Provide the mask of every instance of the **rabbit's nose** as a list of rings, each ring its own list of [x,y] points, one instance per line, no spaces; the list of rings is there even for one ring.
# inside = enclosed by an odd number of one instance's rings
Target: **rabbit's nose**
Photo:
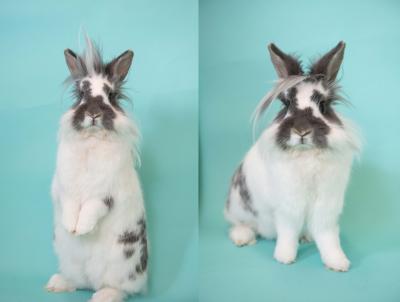
[[[304,137],[310,134],[311,134],[312,130],[310,129],[301,129],[293,128],[293,132],[302,137]]]
[[[101,117],[102,113],[100,112],[88,112],[90,111],[86,112],[86,114],[94,120],[95,119],[99,117]]]

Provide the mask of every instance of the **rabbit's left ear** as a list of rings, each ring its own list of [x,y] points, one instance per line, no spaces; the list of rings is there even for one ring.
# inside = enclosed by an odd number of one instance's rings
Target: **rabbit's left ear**
[[[293,75],[302,75],[303,71],[300,62],[294,57],[285,53],[278,48],[275,44],[272,43],[268,45],[268,49],[270,54],[271,60],[280,79],[281,78],[286,78]]]
[[[310,70],[310,74],[315,75],[320,74],[324,75],[328,81],[334,81],[337,75],[343,59],[345,47],[345,42],[341,41],[331,50],[323,56],[312,65]]]
[[[79,56],[71,50],[69,49],[65,49],[64,52],[65,59],[68,67],[70,71],[72,77],[77,77],[82,76],[84,72],[85,74],[86,69],[85,65]]]
[[[127,50],[119,56],[110,62],[106,67],[106,72],[113,80],[122,81],[123,81],[128,73],[130,67],[133,59],[134,54],[132,50]]]

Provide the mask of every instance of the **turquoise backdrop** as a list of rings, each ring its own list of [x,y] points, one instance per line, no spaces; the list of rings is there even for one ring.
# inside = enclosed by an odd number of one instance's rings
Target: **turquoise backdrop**
[[[131,300],[138,301],[195,301],[197,297],[197,271],[198,249],[197,222],[198,94],[198,37],[198,17],[197,0],[148,1],[144,0],[126,1],[20,1],[2,0],[0,6],[0,84],[0,124],[1,128],[0,211],[0,301],[14,302],[31,301],[87,301],[91,295],[89,291],[61,294],[48,293],[42,289],[49,277],[57,271],[57,262],[52,247],[52,207],[49,194],[52,175],[55,167],[56,139],[59,117],[73,102],[61,84],[68,74],[63,52],[66,47],[79,51],[79,33],[82,26],[91,37],[102,45],[105,58],[109,59],[131,48],[135,53],[134,62],[126,86],[133,103],[124,107],[136,117],[143,136],[141,147],[142,164],[140,171],[148,214],[149,235],[151,241],[149,294]]]
[[[391,302],[400,301],[400,188],[399,97],[400,75],[400,1],[358,1],[338,0],[334,1],[230,0],[200,0],[200,146],[201,158],[200,197],[200,266],[199,289],[200,300],[210,302],[230,301],[313,302]],[[343,246],[353,264],[349,273],[335,273],[324,269],[314,244],[302,245],[297,262],[289,266],[279,264],[272,258],[274,242],[262,240],[252,247],[236,248],[227,237],[228,225],[224,222],[222,212],[232,173],[252,143],[250,116],[259,100],[272,86],[272,81],[277,78],[267,51],[267,44],[274,41],[283,51],[300,53],[304,63],[335,46],[341,39],[347,43],[343,67],[340,73],[341,83],[348,99],[353,103],[353,107],[340,106],[338,110],[358,123],[364,134],[365,146],[361,161],[355,164],[341,223]],[[261,124],[261,129],[271,118],[280,104],[275,104],[269,115]]]

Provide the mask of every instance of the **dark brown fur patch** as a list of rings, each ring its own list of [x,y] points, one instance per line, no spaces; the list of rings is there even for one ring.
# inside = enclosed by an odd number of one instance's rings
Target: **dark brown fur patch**
[[[113,197],[109,196],[107,196],[103,201],[104,203],[108,208],[110,210],[112,209],[114,205],[114,201]]]
[[[141,252],[140,259],[140,263],[137,264],[135,268],[136,272],[136,273],[140,274],[146,271],[147,267],[148,259],[148,249],[147,244],[146,227],[146,223],[144,217],[142,217],[138,222],[138,224],[140,228],[140,254]]]
[[[257,212],[253,207],[250,193],[247,185],[246,178],[243,172],[243,165],[242,162],[236,171],[232,181],[232,186],[233,188],[238,190],[243,206],[243,208],[251,213],[255,216],[257,216]]]
[[[134,244],[134,243],[139,241],[140,237],[139,236],[136,232],[132,231],[126,231],[121,235],[119,236],[118,241],[119,243],[126,244]]]
[[[129,259],[135,252],[135,249],[131,248],[133,249],[125,249],[124,252],[125,258]]]
[[[133,271],[129,273],[128,278],[130,280],[136,280],[136,276],[135,271],[134,273]]]

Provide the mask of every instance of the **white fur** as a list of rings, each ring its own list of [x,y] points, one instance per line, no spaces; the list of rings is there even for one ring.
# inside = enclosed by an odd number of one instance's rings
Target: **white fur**
[[[49,281],[48,290],[67,290],[75,288],[90,288],[98,291],[90,301],[121,301],[125,293],[130,294],[140,292],[146,288],[147,272],[136,274],[135,281],[128,278],[130,272],[135,270],[133,263],[141,262],[138,248],[128,261],[123,254],[124,245],[118,242],[118,236],[129,230],[135,229],[137,221],[145,215],[145,211],[141,188],[134,166],[138,156],[135,147],[139,134],[135,125],[125,114],[113,109],[117,116],[114,122],[115,131],[107,131],[99,127],[89,127],[79,131],[72,128],[71,123],[73,108],[63,115],[60,126],[56,171],[53,180],[52,189],[55,235],[54,247],[59,259],[60,277],[54,277]],[[105,78],[90,78],[93,96],[105,93],[102,89]],[[103,200],[105,196],[113,196],[114,206],[109,210]]]
[[[238,246],[249,245],[256,243],[255,233],[253,229],[247,225],[243,225],[239,224],[232,227],[230,231],[230,237],[233,242]]]
[[[230,191],[228,204],[225,210],[225,217],[232,224],[234,228],[246,226],[252,228],[255,232],[268,239],[277,239],[274,257],[281,263],[292,263],[296,258],[299,239],[304,236],[314,239],[321,255],[322,260],[328,268],[338,271],[347,271],[350,264],[340,245],[338,220],[343,208],[344,197],[350,173],[353,157],[361,150],[360,141],[351,123],[340,116],[343,126],[328,122],[315,107],[315,115],[323,119],[331,127],[328,136],[329,149],[320,149],[309,146],[298,146],[298,140],[293,132],[289,143],[293,148],[289,150],[282,150],[275,142],[275,137],[278,127],[278,122],[272,123],[263,133],[244,158],[242,165],[242,169],[251,198],[252,207],[257,213],[256,217],[245,210],[238,189],[233,187]],[[297,101],[302,108],[315,106],[310,97],[313,89],[323,89],[311,83],[301,83],[298,87]],[[232,240],[237,244],[237,236],[231,234]]]
[[[104,90],[104,84],[107,84],[112,90],[115,86],[110,82],[108,80],[104,75],[98,74],[94,74],[92,75],[81,79],[81,83],[80,85],[82,89],[83,87],[83,83],[85,80],[90,82],[90,86],[91,92],[94,96],[101,96],[103,97],[103,101],[105,104],[110,105],[110,103],[106,94]],[[84,98],[83,101],[85,101]]]

